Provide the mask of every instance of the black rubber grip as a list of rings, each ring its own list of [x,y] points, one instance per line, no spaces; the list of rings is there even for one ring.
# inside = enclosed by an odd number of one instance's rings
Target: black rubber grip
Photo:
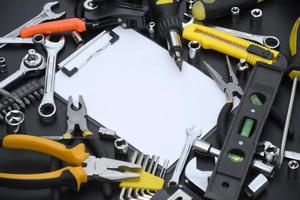
[[[233,107],[233,103],[226,103],[221,110],[220,114],[219,114],[217,122],[217,134],[218,142],[220,146],[222,145],[225,139],[227,132],[227,125],[230,112],[231,111]]]
[[[293,31],[292,35],[296,34],[298,35],[295,35],[296,40],[292,42],[297,44],[295,44],[296,46],[296,52],[291,52],[294,53],[296,54],[294,55],[292,55],[291,61],[287,71],[287,75],[288,74],[292,71],[294,70],[296,71],[300,71],[300,55],[299,57],[300,51],[300,33],[299,28],[298,26],[297,32],[294,33]]]
[[[1,178],[0,176],[0,186],[2,187],[18,189],[32,190],[39,189],[57,188],[58,187],[64,186],[68,188],[73,189],[75,192],[77,189],[77,184],[76,180],[70,171],[67,170],[62,173],[60,177],[55,178],[51,179],[31,180],[10,179],[6,178]]]
[[[173,3],[169,3],[158,5],[156,4],[156,0],[150,0],[150,2],[157,24],[159,36],[165,39],[166,33],[170,30],[177,30],[179,34],[181,34],[182,28],[182,22],[179,16],[178,17],[179,4],[174,0]]]
[[[160,37],[165,38],[168,31],[172,30],[176,30],[180,35],[182,31],[182,22],[180,18],[176,16],[177,17],[173,17],[165,18],[163,19],[158,21],[158,30]]]
[[[60,160],[56,158],[52,157],[54,158],[51,158],[50,166],[49,171],[54,171],[60,169],[62,164]],[[52,200],[60,200],[62,195],[61,194],[61,187],[57,187],[55,188],[51,188],[51,190]]]
[[[257,0],[216,0],[212,3],[210,3],[206,1],[201,0],[205,9],[205,12],[206,16],[205,20],[208,20],[217,18],[225,16],[230,14],[232,12],[230,11],[232,7],[238,7],[241,9],[242,9],[253,6],[257,4]]]
[[[252,45],[251,43],[247,49],[248,52],[256,55],[266,59],[272,60],[274,58],[274,54],[270,51],[262,48],[256,45]]]

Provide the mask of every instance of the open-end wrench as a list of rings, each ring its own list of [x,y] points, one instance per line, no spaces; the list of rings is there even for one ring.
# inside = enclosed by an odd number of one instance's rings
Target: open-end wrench
[[[229,33],[238,37],[253,41],[263,45],[271,49],[275,49],[280,46],[280,41],[277,37],[273,36],[269,36],[259,35],[249,33],[235,30],[222,27],[216,26],[209,26],[211,27],[224,32]]]
[[[44,35],[40,34],[38,34],[36,35],[31,38],[21,38],[17,37],[13,38],[4,37],[0,37],[0,44],[43,44],[44,42]]]
[[[200,189],[205,192],[207,188],[208,184],[208,180],[212,173],[212,171],[205,171],[198,169],[197,168],[197,160],[195,156],[194,158],[190,160],[186,166],[185,171],[185,176],[187,179],[189,181],[195,185]]]
[[[39,116],[40,116],[42,121],[46,122],[50,122],[54,120],[55,119],[56,107],[54,100],[55,74],[57,62],[57,55],[62,48],[63,48],[65,43],[65,39],[63,35],[58,42],[53,42],[49,40],[51,36],[47,36],[45,39],[44,46],[47,52],[47,58],[46,71],[45,78],[44,95],[41,103],[39,106],[38,110]]]
[[[64,16],[66,12],[56,13],[55,14],[52,10],[52,7],[56,5],[60,5],[58,1],[52,1],[54,2],[49,2],[44,5],[43,8],[42,12],[32,19],[27,22],[16,29],[2,37],[9,38],[13,38],[18,37],[21,29],[25,27],[33,25],[38,24],[45,21],[58,19]],[[4,47],[7,44],[2,44],[1,46],[0,44],[0,48]]]
[[[14,82],[14,81],[19,79],[25,76],[26,75],[34,75],[40,72],[45,69],[45,61],[43,57],[39,54],[35,52],[36,51],[32,49],[31,48],[22,60],[19,70],[18,70],[2,81],[0,83],[0,88],[4,88]]]
[[[185,165],[187,159],[192,147],[193,147],[194,142],[197,138],[201,136],[201,130],[196,130],[196,127],[194,126],[192,127],[187,129],[186,133],[187,135],[186,141],[184,147],[182,151],[179,159],[177,163],[173,174],[168,184],[169,186],[174,185],[178,185],[180,177],[181,174]]]

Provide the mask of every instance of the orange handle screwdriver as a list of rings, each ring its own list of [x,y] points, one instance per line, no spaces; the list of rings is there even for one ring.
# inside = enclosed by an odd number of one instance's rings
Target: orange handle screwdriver
[[[31,37],[37,34],[47,34],[63,32],[70,32],[75,31],[80,32],[84,32],[87,30],[87,26],[85,22],[82,20],[78,18],[72,18],[68,19],[60,20],[49,22],[43,23],[35,25],[21,29],[20,33],[20,37],[25,38]]]

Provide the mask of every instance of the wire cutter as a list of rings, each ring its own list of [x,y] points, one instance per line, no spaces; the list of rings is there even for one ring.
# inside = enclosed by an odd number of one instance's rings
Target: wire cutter
[[[62,186],[79,191],[82,183],[86,183],[90,180],[101,181],[101,182],[110,181],[117,182],[125,180],[139,179],[140,175],[141,167],[140,165],[108,158],[98,158],[89,154],[85,150],[85,145],[81,143],[72,148],[68,148],[64,145],[58,142],[35,136],[25,135],[7,135],[2,140],[2,147],[11,149],[28,150],[44,153],[57,158],[70,165],[63,168],[52,172],[35,174],[20,174],[0,173],[0,186],[11,188],[24,189],[39,189],[54,188]]]
[[[223,79],[221,75],[212,68],[207,62],[203,62],[207,69],[219,88],[225,93],[226,99],[226,103],[223,107],[219,115],[217,122],[217,135],[220,141],[218,141],[222,144],[225,138],[227,129],[227,122],[231,109],[232,111],[234,100],[234,96],[238,96],[239,98],[243,95],[243,91],[239,84],[238,80],[234,72],[233,71],[232,65],[230,61],[228,56],[226,54],[226,60],[228,68],[230,81],[226,83]]]
[[[83,99],[82,95],[79,95],[78,104],[78,108],[79,109],[75,108],[72,96],[69,96],[68,98],[67,111],[67,130],[65,134],[63,136],[64,139],[69,139],[73,138],[74,131],[77,129],[79,129],[82,131],[82,135],[83,137],[87,137],[94,134],[88,129],[87,124],[87,111],[85,103]]]

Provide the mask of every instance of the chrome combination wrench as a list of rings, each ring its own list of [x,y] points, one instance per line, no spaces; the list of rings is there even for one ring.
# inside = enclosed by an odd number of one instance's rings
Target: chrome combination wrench
[[[43,98],[40,105],[39,104],[38,112],[40,117],[42,121],[46,122],[50,122],[54,120],[55,119],[56,107],[54,100],[55,75],[57,60],[57,54],[61,51],[64,46],[65,42],[65,40],[64,36],[61,36],[60,40],[57,42],[53,42],[49,40],[51,36],[47,36],[43,45],[47,52],[47,60],[46,69],[45,80],[44,93]]]
[[[42,12],[35,17],[19,27],[11,32],[2,37],[7,38],[15,38],[19,36],[20,30],[24,28],[32,25],[38,24],[45,21],[58,19],[64,16],[66,12],[56,13],[52,11],[52,7],[56,5],[60,5],[58,1],[54,1],[52,2],[46,3],[43,7],[43,8]],[[1,46],[0,44],[0,48],[4,47],[7,44],[2,44]]]
[[[9,85],[15,81],[25,76],[26,75],[35,75],[45,69],[46,65],[45,66],[45,61],[43,56],[37,53],[36,53],[34,49],[30,49],[23,59],[22,60],[19,70],[18,70],[2,81],[0,83],[0,88],[2,89]]]
[[[31,38],[21,38],[17,37],[13,38],[4,37],[0,37],[0,44],[43,44],[44,42],[44,35],[40,34],[38,34],[36,35]]]
[[[273,36],[269,36],[259,35],[249,33],[235,30],[222,27],[216,26],[210,26],[210,27],[224,32],[229,33],[238,37],[253,41],[265,46],[271,49],[275,49],[280,46],[280,41],[277,37]]]
[[[179,184],[179,180],[184,168],[186,162],[189,154],[191,150],[196,139],[201,136],[201,130],[196,130],[196,127],[194,126],[192,127],[187,129],[186,133],[187,135],[186,141],[182,151],[179,159],[177,163],[173,174],[168,184],[170,186]]]

